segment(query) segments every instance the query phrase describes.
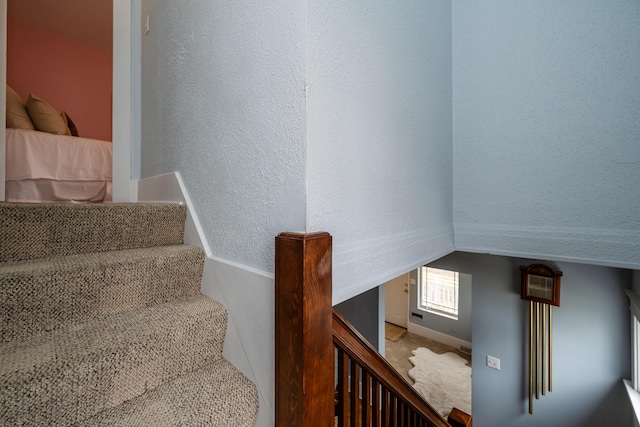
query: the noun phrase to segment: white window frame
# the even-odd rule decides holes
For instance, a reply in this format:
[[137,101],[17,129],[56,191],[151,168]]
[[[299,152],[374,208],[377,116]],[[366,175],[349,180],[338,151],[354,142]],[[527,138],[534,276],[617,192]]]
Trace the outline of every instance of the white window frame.
[[631,341],[631,381],[625,380],[624,381],[635,415],[634,426],[640,426],[640,297],[632,289],[624,289],[630,301],[630,305]]
[[[451,270],[440,269],[424,266],[418,268],[418,278],[419,284],[417,288],[417,308],[423,311],[455,320],[459,319],[459,272]],[[453,287],[453,297],[454,303],[450,308],[441,302],[439,303],[435,302],[429,303],[428,296],[424,294],[430,291],[430,284],[445,289],[440,289],[441,293],[446,292],[446,288]],[[433,274],[452,273],[453,286],[446,283],[429,282],[429,271]]]

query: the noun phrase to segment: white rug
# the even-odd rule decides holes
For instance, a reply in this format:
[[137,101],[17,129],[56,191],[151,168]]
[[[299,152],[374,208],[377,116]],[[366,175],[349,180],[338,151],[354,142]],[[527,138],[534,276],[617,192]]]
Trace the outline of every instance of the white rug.
[[432,406],[442,415],[446,417],[454,406],[471,415],[471,368],[465,359],[454,353],[449,352],[442,354],[437,354],[425,348],[421,347],[412,351],[413,356],[408,359],[414,366],[408,373],[409,377],[415,381],[414,387],[425,399]]

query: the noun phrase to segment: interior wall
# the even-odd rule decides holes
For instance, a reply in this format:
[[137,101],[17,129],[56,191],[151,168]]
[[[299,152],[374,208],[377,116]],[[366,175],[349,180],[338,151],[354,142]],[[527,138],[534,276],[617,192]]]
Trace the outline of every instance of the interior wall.
[[379,286],[357,296],[349,299],[333,307],[344,317],[344,318],[352,324],[355,328],[374,348],[378,349],[380,344],[379,341],[379,310],[378,306],[379,300]]
[[333,298],[335,304],[381,284],[424,263],[438,258],[453,249],[452,219],[451,2],[443,0],[385,2],[325,0],[307,3],[307,229],[324,230],[334,235]]
[[214,255],[272,274],[274,263],[274,237],[281,231],[305,231],[305,164],[304,129],[305,11],[303,2],[288,0],[270,2],[203,0],[185,2],[143,0],[141,18],[150,17],[150,32],[142,37],[142,116],[141,177],[148,177],[178,170],[191,194]]
[[31,92],[43,99],[59,111],[66,111],[77,126],[80,136],[110,141],[112,140],[111,118],[112,86],[112,53],[102,50],[33,26],[9,19],[7,24],[7,83],[26,101]]
[[[631,287],[632,276],[629,270],[561,262],[552,265],[562,272],[560,306],[553,310],[553,391],[534,403],[533,415],[528,415],[528,304],[520,298],[520,266],[539,261],[457,252],[442,259],[442,263],[472,275],[473,361],[473,386],[472,395],[474,424],[481,426],[508,427],[597,427],[605,425],[631,426],[632,411],[622,381],[630,376],[630,339],[628,301],[623,289]],[[486,366],[487,354],[501,359],[501,370],[497,371]]]
[[640,48],[640,2],[633,0],[607,0],[526,1],[491,0],[480,2],[463,0],[453,2],[453,79],[454,222],[457,250],[564,259],[631,268],[640,266],[640,199],[637,195],[640,184],[640,108]]

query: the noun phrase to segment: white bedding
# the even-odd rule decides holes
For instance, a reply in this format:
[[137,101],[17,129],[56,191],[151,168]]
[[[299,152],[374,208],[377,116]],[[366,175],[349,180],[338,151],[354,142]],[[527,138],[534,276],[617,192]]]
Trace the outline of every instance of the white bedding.
[[97,202],[111,200],[112,161],[112,142],[62,135],[54,135],[42,132],[18,129],[6,129],[6,201],[22,202],[55,201]]

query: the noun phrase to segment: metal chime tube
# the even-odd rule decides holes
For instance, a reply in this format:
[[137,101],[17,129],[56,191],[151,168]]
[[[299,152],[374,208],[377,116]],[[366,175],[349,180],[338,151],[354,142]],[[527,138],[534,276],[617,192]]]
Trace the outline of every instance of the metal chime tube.
[[535,349],[536,349],[534,358],[536,367],[535,371],[536,377],[535,376],[536,388],[536,399],[540,399],[540,303],[536,301],[536,312],[535,316],[536,326],[536,336]]
[[533,371],[534,341],[534,302],[530,300],[529,313],[529,413],[532,414],[533,410]]
[[546,332],[547,326],[547,318],[546,314],[548,305],[543,303],[542,307],[541,330],[541,359],[542,369],[541,373],[542,387],[542,396],[546,395],[546,373],[547,369],[546,361],[547,351],[546,340],[547,336]]
[[529,413],[533,415],[533,301],[529,301]]
[[533,410],[533,398],[539,399],[541,394],[546,396],[546,391],[552,392],[552,323],[553,315],[552,306],[544,303],[530,301],[529,310],[529,413],[532,414]]
[[549,334],[548,357],[549,364],[548,375],[548,391],[552,393],[552,338],[553,310],[551,305],[549,305]]

